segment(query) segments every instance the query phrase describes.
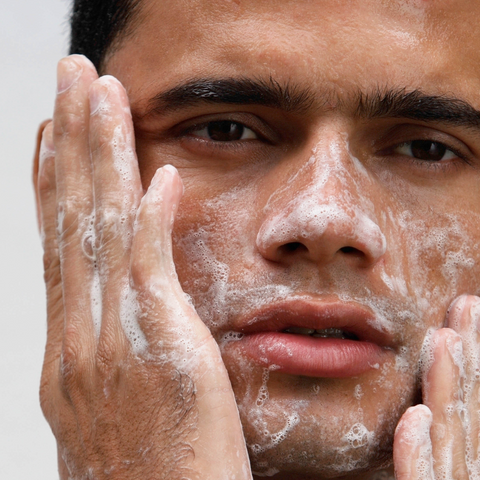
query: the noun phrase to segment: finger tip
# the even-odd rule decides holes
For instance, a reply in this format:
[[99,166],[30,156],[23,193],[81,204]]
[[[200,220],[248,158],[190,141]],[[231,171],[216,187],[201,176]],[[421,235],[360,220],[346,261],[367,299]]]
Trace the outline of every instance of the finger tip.
[[469,332],[474,329],[479,329],[480,313],[480,298],[477,296],[464,294],[454,300],[447,311],[446,322],[446,326],[458,332]]
[[431,426],[433,421],[433,414],[429,407],[424,404],[418,404],[408,408],[403,415],[397,425],[395,432],[395,436],[404,435],[411,435],[415,432],[422,433],[429,432]]
[[168,164],[163,167],[168,174],[170,174],[179,187],[181,191],[182,196],[184,192],[184,185],[177,168],[170,164]]
[[167,164],[157,169],[151,181],[151,185],[154,186],[163,181],[168,180],[175,186],[177,186],[183,195],[184,186],[183,182],[177,170],[172,164]]
[[83,55],[74,54],[62,58],[58,61],[57,68],[57,95],[60,95],[70,90],[73,85],[77,84],[77,83],[82,76],[89,82],[94,81],[98,76],[96,69],[92,62],[86,57]]
[[[116,77],[109,75],[103,75],[92,82],[88,90],[89,97],[91,116],[103,110],[109,111],[113,108],[114,110],[114,104],[118,101],[124,111],[131,120],[131,114],[129,101],[127,93],[120,81]],[[109,103],[110,107],[106,108]],[[113,97],[109,97],[112,93]]]
[[457,351],[462,349],[462,338],[460,334],[456,331],[451,328],[446,327],[438,330],[434,333],[432,345],[433,349],[433,354],[434,360],[440,359],[448,350],[453,356],[453,352],[457,352]]
[[178,176],[178,171],[174,166],[170,164],[167,164],[162,167],[163,170],[173,176]]
[[406,413],[409,413],[409,415],[414,415],[424,419],[430,419],[430,421],[433,417],[431,409],[426,405],[424,404],[419,404],[412,406],[407,409]]
[[96,68],[92,61],[86,56],[82,54],[72,54],[65,57],[63,58],[66,59],[70,59],[74,61],[78,64],[82,66],[92,70],[96,72]]

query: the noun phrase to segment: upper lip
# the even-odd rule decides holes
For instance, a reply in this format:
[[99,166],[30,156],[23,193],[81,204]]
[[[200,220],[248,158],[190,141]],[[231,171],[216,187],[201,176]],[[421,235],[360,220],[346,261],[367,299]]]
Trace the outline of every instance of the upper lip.
[[234,326],[235,331],[247,334],[267,332],[280,332],[291,327],[302,327],[317,330],[332,328],[340,329],[356,335],[360,341],[372,342],[380,346],[392,346],[394,337],[388,332],[374,327],[375,317],[371,310],[362,305],[355,302],[349,302],[317,300],[291,299],[270,304],[255,310],[237,320]]

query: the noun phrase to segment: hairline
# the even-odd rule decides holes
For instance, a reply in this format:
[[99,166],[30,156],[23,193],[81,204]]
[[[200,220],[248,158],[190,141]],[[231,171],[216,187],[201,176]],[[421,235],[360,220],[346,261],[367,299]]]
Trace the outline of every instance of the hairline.
[[115,34],[105,49],[99,61],[98,70],[99,75],[106,74],[105,69],[109,61],[114,55],[123,45],[123,43],[133,36],[142,22],[144,16],[142,15],[144,11],[144,0],[132,0],[129,4],[129,14],[125,23]]

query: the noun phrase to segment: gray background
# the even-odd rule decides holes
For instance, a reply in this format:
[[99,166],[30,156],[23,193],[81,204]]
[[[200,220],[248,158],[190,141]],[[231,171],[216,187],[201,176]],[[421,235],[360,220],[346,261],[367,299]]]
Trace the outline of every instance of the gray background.
[[67,52],[68,36],[67,18],[69,7],[69,0],[12,0],[2,2],[0,9],[0,215],[1,222],[0,239],[0,305],[1,309],[0,324],[0,478],[7,480],[58,480],[54,438],[40,410],[38,399],[38,387],[45,340],[45,306],[40,242],[37,233],[31,182],[31,161],[37,127],[41,120],[52,116],[55,88],[56,61]]

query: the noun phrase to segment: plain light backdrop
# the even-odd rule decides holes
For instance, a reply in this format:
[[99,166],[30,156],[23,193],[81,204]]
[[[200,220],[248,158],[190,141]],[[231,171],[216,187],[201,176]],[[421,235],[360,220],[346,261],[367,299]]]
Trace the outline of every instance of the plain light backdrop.
[[0,324],[0,478],[7,480],[58,480],[55,441],[49,427],[42,415],[38,399],[38,387],[45,340],[46,324],[41,249],[36,226],[31,178],[31,164],[37,127],[41,120],[51,117],[55,92],[56,62],[68,51],[68,24],[69,0],[13,0],[1,2],[0,14],[0,217],[1,221],[0,240]]

